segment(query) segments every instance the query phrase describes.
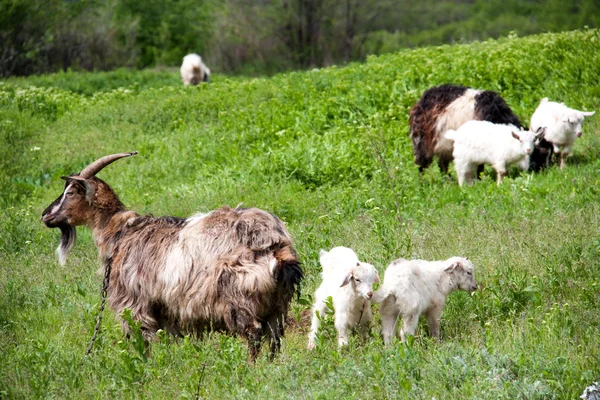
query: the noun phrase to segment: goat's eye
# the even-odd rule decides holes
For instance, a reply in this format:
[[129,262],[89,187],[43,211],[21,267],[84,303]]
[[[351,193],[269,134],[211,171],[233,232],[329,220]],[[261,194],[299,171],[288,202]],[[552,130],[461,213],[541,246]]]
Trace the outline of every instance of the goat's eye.
[[468,275],[472,275],[473,274],[472,271],[467,271],[467,272]]
[[66,194],[69,198],[70,197],[74,195],[74,192],[66,192]]
[[355,281],[360,283],[362,281],[359,279],[355,279]]

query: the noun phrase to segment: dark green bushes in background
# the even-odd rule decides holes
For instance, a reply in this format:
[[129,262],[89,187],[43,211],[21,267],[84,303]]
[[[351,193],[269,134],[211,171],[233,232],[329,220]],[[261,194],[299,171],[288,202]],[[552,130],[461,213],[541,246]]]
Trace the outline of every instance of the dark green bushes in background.
[[69,70],[108,70],[121,67],[177,66],[186,53],[199,52],[213,71],[250,74],[269,74],[289,69],[317,67],[363,59],[366,55],[386,53],[409,47],[478,40],[505,35],[512,31],[519,35],[600,26],[600,3],[596,0],[577,0],[566,2],[558,0],[424,0],[417,2],[409,0],[266,0],[260,1],[238,0],[148,0],[103,0],[0,0],[0,77],[19,76]]

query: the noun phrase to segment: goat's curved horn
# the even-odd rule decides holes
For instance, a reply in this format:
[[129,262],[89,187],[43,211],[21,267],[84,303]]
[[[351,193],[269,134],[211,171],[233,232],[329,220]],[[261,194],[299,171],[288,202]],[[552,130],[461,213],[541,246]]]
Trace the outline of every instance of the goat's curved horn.
[[91,177],[96,175],[98,172],[111,163],[121,158],[132,156],[139,153],[135,151],[133,152],[116,154],[105,156],[95,161],[82,170],[79,175],[82,178],[87,179]]

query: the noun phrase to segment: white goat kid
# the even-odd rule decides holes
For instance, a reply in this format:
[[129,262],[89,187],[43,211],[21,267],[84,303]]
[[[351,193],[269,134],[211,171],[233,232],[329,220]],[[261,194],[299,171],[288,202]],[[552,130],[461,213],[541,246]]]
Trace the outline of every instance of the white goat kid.
[[522,170],[527,170],[529,166],[529,158],[534,148],[535,139],[544,135],[542,131],[535,134],[530,131],[520,130],[513,125],[494,124],[487,121],[468,121],[457,130],[450,130],[446,131],[446,137],[454,142],[453,157],[460,187],[464,183],[471,184],[476,175],[477,166],[481,164],[490,164],[497,173],[497,184],[500,184],[510,165],[518,163]]
[[338,346],[348,345],[348,330],[359,325],[362,336],[366,338],[372,317],[370,306],[370,300],[373,295],[372,285],[379,282],[379,276],[373,265],[359,261],[358,257],[353,250],[345,247],[335,247],[329,251],[321,250],[319,255],[322,268],[322,275],[323,281],[315,293],[315,302],[313,306],[312,322],[308,342],[308,349],[314,349],[316,345],[315,341],[320,322],[320,318],[328,308],[325,301],[331,295],[334,309],[335,327],[338,333]]
[[548,98],[543,98],[531,118],[531,130],[545,129],[545,139],[553,144],[554,152],[560,154],[560,169],[564,168],[567,156],[571,153],[575,139],[582,136],[582,125],[585,117],[593,116],[595,112],[585,112],[570,108],[562,103],[548,101]]
[[401,339],[405,342],[407,334],[414,335],[416,331],[419,318],[422,313],[427,314],[431,336],[439,340],[439,328],[441,315],[448,295],[455,290],[464,290],[472,292],[478,288],[474,276],[474,266],[467,258],[453,257],[447,260],[441,261],[409,260],[399,259],[391,263],[386,270],[382,286],[374,295],[372,301],[376,303],[382,303],[380,308],[383,338],[386,345],[390,344],[395,335],[398,316],[402,315],[404,325],[401,331]]

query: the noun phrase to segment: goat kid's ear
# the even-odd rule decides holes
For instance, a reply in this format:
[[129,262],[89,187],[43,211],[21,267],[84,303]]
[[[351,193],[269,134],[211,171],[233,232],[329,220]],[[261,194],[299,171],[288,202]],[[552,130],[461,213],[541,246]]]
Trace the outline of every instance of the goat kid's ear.
[[512,137],[520,141],[521,140],[519,135],[513,131],[511,131]]
[[86,201],[91,202],[93,198],[95,192],[95,188],[85,179],[78,176],[62,176],[61,179],[63,179],[67,181],[67,182],[72,181],[77,183],[85,190],[86,196]]
[[458,261],[457,261],[445,268],[446,273],[447,272],[452,272],[458,268],[462,267],[462,263]]
[[348,274],[345,278],[340,287],[343,287],[349,284],[350,281],[353,277],[353,273],[352,271],[348,273]]
[[594,115],[595,113],[594,111],[590,112],[586,112],[584,111],[580,113],[585,117],[588,117]]
[[380,283],[380,279],[378,274],[376,270],[375,272],[375,276],[374,283]]
[[319,261],[321,265],[321,266],[325,266],[327,263],[327,257],[329,253],[326,250],[322,249],[319,252]]
[[575,110],[575,111],[570,113],[568,116],[563,119],[563,122],[574,123],[578,122],[579,116],[578,114],[581,112]]

